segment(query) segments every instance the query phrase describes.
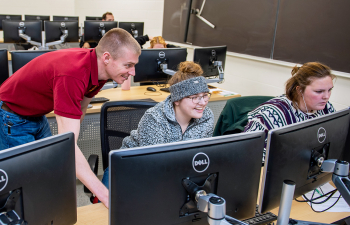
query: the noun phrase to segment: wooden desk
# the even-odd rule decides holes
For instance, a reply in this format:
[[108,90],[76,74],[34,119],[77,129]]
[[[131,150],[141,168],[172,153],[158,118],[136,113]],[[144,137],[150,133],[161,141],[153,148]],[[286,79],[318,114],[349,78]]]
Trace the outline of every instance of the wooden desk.
[[[85,117],[81,125],[79,137],[78,141],[78,145],[82,151],[85,157],[88,158],[92,154],[98,154],[100,158],[102,158],[101,154],[100,137],[100,113],[103,103],[94,103],[92,108],[88,109]],[[156,88],[157,92],[150,92],[145,89],[149,86],[135,86],[131,87],[129,91],[124,91],[120,88],[104,90],[98,93],[95,97],[105,97],[110,99],[110,101],[135,100],[147,99],[151,99],[157,102],[163,101],[170,93],[159,91],[159,88],[154,85],[148,85]],[[213,94],[207,106],[213,111],[214,115],[214,126],[218,119],[222,110],[225,105],[227,100],[231,98],[240,97],[239,94],[227,97],[217,94]],[[56,120],[52,112],[47,115],[51,130],[52,134],[57,134],[58,130]],[[97,174],[102,175],[103,171],[101,162],[98,169],[99,173]]]
[[[346,212],[340,213],[330,212],[316,213],[311,210],[310,206],[306,203],[301,203],[293,201],[291,213],[290,217],[294,219],[309,221],[316,222],[331,223],[350,216],[350,212]],[[108,225],[108,209],[101,203],[80,207],[77,209],[78,219],[76,225]],[[278,208],[274,209],[271,212],[277,215],[278,213]]]

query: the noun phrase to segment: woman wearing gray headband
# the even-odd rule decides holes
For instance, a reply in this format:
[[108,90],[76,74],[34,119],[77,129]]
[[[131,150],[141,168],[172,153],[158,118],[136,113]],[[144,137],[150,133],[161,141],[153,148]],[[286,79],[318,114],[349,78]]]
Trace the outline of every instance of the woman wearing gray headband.
[[[214,118],[213,112],[207,106],[210,96],[209,90],[205,79],[202,75],[203,71],[199,65],[193,62],[187,61],[181,63],[176,73],[169,81],[170,88],[169,89],[171,94],[163,101],[146,111],[139,123],[137,130],[131,131],[130,136],[124,138],[121,149],[144,146],[168,143],[187,140],[212,137],[213,132]],[[105,171],[102,181],[108,189],[108,167]]]

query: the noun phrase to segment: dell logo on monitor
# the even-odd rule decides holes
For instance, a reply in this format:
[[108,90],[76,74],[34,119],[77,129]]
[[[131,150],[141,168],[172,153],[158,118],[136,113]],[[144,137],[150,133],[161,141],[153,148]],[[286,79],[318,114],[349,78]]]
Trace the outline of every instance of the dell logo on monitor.
[[12,18],[10,16],[6,16],[6,19],[10,20],[8,19]]
[[100,25],[100,27],[104,27],[104,23],[101,22]]
[[200,152],[201,153],[197,153],[193,158],[192,164],[195,171],[199,173],[202,172],[204,172],[209,167],[210,161],[208,156],[204,153]]
[[322,127],[321,126],[318,130],[317,135],[318,140],[321,144],[322,143],[325,141],[326,137],[326,130]]
[[61,22],[61,27],[65,27],[65,22]]
[[159,51],[159,57],[161,58],[165,58],[165,54],[162,50],[160,53]]
[[20,22],[19,25],[20,27],[24,27],[25,23],[24,25],[24,22]]
[[40,18],[40,16],[38,16],[35,18],[39,20]]
[[4,170],[0,169],[0,191],[2,191],[6,186],[8,182],[8,178],[7,174]]

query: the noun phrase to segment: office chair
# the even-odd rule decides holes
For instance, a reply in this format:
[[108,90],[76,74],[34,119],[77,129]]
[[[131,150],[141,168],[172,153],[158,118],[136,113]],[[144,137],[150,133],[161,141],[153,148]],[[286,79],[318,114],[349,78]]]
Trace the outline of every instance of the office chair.
[[0,86],[9,76],[8,59],[8,53],[7,49],[0,49]]
[[33,51],[27,50],[19,50],[15,51],[12,51],[10,52],[12,57],[12,69],[14,74],[15,72],[26,64],[33,59],[41,55],[56,50],[37,50]]
[[272,96],[246,96],[242,97],[234,98],[228,100],[225,106],[220,115],[215,127],[213,136],[217,136],[230,134],[241,133],[248,122],[248,118],[247,114],[251,111],[256,108],[261,104],[273,98]]
[[[146,110],[156,105],[158,103],[151,100],[150,101],[144,100],[146,101],[112,101],[104,103],[101,109],[100,122],[101,145],[102,157],[102,165],[104,171],[108,166],[108,155],[111,150],[117,150],[122,146],[122,142],[125,137],[129,136],[131,131],[137,129],[140,120],[144,114]],[[98,171],[98,155],[90,155],[88,161],[91,168],[93,172],[97,175]],[[84,193],[91,194],[90,190],[84,186]]]

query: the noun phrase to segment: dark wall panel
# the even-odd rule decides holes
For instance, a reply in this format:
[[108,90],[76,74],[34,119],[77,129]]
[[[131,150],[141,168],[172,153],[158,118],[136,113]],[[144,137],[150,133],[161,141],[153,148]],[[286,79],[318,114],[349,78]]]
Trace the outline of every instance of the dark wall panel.
[[[304,63],[310,61],[319,61],[338,71],[350,72],[350,32],[350,0],[207,0],[202,13],[203,17],[215,25],[214,30],[191,13],[187,41],[197,46],[210,46],[227,45],[229,51],[297,63]],[[184,37],[186,21],[190,0],[164,0],[163,36],[166,40],[184,43]],[[193,0],[191,9],[200,9],[202,4],[203,0]]]
[[[201,15],[216,26],[214,29],[210,27],[192,13],[191,15],[187,41],[197,46],[207,46],[228,45],[228,51],[270,58],[272,47],[278,0],[207,0]],[[184,43],[184,32],[189,1],[183,0],[165,0],[164,7],[163,35],[166,40]],[[193,0],[192,9],[200,9],[203,1],[201,0]]]
[[278,18],[276,37],[273,58],[279,60],[300,63],[304,63],[310,61],[319,61],[326,64],[335,70],[346,72],[350,72],[350,55],[348,51],[350,50],[350,1],[346,0],[281,0]]

